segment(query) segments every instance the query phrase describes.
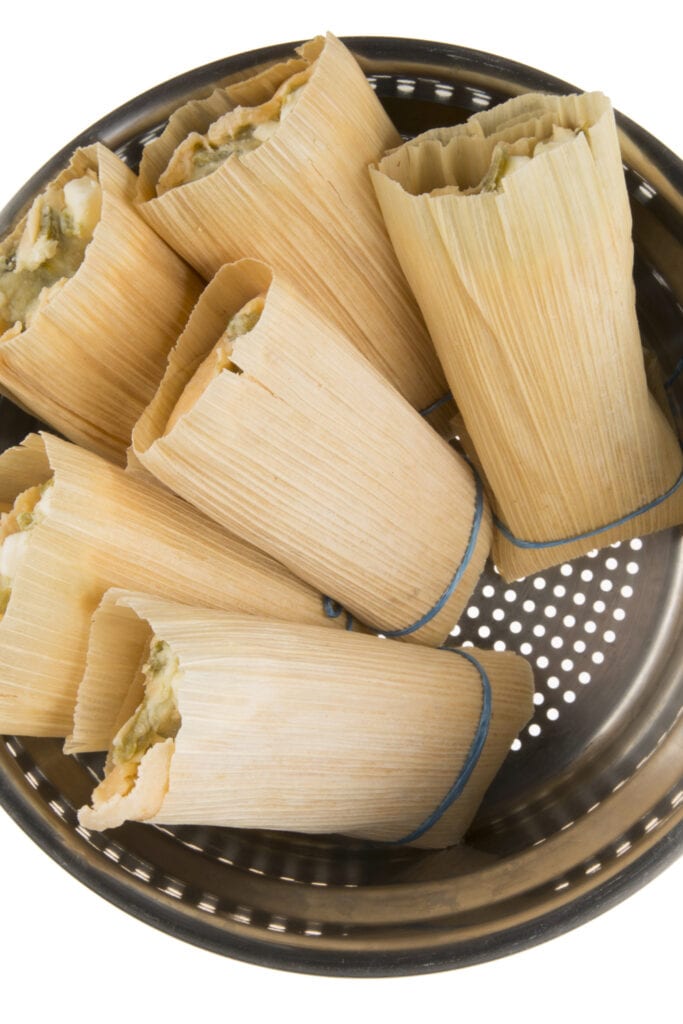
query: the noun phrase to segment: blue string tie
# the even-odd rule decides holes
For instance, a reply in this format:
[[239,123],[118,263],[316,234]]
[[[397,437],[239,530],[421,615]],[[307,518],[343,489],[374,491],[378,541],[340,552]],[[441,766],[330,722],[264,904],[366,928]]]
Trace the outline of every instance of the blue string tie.
[[676,480],[668,490],[656,498],[624,516],[607,524],[571,537],[544,541],[530,541],[516,537],[501,520],[494,516],[494,523],[505,538],[518,548],[538,550],[562,546],[594,537],[615,528],[619,527],[652,510],[672,496],[678,489],[683,481],[683,470]]
[[683,372],[683,356],[678,362],[672,373],[665,382],[664,386],[668,389],[672,388]]
[[382,630],[383,635],[388,638],[399,638],[410,634],[418,630],[431,621],[444,607],[453,594],[468,567],[476,547],[484,511],[484,498],[482,482],[478,475],[474,473],[476,487],[475,508],[473,519],[467,546],[461,561],[454,575],[445,590],[431,609],[415,622],[404,628],[393,630]]
[[453,399],[452,393],[449,390],[447,393],[420,411],[420,415],[424,417],[428,416],[442,406]]
[[[476,490],[475,505],[473,519],[466,549],[453,577],[435,604],[415,622],[403,628],[393,630],[381,629],[375,631],[387,638],[400,638],[415,632],[431,621],[444,608],[460,582],[472,558],[478,539],[484,511],[484,496],[482,482],[473,468]],[[328,596],[322,596],[324,614],[329,618],[338,618],[345,610],[341,604]],[[347,611],[346,630],[352,630],[354,619]]]
[[482,684],[482,704],[477,727],[465,760],[455,780],[441,801],[427,817],[412,832],[397,840],[372,841],[375,844],[385,846],[400,846],[409,844],[420,838],[436,824],[463,792],[477,765],[488,736],[490,726],[492,706],[492,696],[490,680],[482,665],[476,658],[465,651],[450,647],[441,647],[440,650],[446,651],[464,658],[476,668]]
[[342,613],[346,613],[346,621],[345,628],[348,632],[352,630],[354,621],[353,616],[338,602],[327,596],[323,596],[323,606],[325,614],[328,618],[338,618]]

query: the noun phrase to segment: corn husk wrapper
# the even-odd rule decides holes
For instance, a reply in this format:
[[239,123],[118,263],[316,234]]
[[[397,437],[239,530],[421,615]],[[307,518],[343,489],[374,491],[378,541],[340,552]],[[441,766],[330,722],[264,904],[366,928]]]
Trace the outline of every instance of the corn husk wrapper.
[[156,197],[156,186],[177,146],[192,132],[205,133],[213,122],[239,105],[252,105],[266,102],[283,82],[296,73],[306,69],[308,62],[301,58],[294,58],[263,69],[255,74],[249,74],[238,81],[227,82],[211,91],[207,95],[189,100],[172,113],[162,134],[144,146],[138,173],[138,202]]
[[[84,670],[90,617],[106,589],[113,585],[150,589],[159,594],[197,604],[325,624],[321,597],[263,554],[236,539],[158,485],[130,478],[123,470],[67,442],[46,434],[29,436],[22,445],[8,450],[0,458],[0,499],[8,504],[23,490],[54,476],[50,508],[44,520],[32,529],[28,548],[13,584],[9,604],[0,623],[0,733],[65,736],[71,732],[76,692]],[[78,750],[103,749],[101,737],[77,736]]]
[[[455,653],[418,648],[388,640],[183,607],[150,596],[110,591],[94,616],[86,675],[76,716],[92,716],[96,691],[112,687],[141,699],[140,655],[152,635],[166,642],[179,660],[178,706],[182,721],[177,737],[157,743],[144,754],[132,793],[79,812],[82,826],[98,829],[115,827],[128,819],[170,824],[192,824],[278,829],[312,833],[339,832],[375,840],[394,841],[405,838],[433,812],[461,773],[482,715],[483,685],[476,667]],[[453,844],[463,835],[515,736],[532,714],[533,675],[527,661],[509,652],[501,654],[471,650],[491,680],[492,712],[487,740],[462,795],[415,844],[432,848]]]
[[[497,515],[516,538],[537,542],[566,539],[610,525],[666,493],[680,476],[683,456],[661,409],[648,390],[634,302],[631,220],[613,114],[608,100],[599,93],[565,97],[525,95],[471,118],[465,125],[428,132],[385,157],[371,175],[395,249],[426,318],[458,406],[494,494]],[[683,519],[683,488],[652,510],[597,535],[539,550],[516,547],[496,530],[493,555],[505,578],[518,578],[603,545],[672,526]],[[511,155],[527,153],[530,140],[549,138],[553,125],[579,129],[571,141],[539,154],[502,180],[497,190],[476,192],[476,187],[495,164],[497,144],[509,144]],[[475,186],[474,194],[459,194],[459,186]]]
[[[52,183],[58,188],[91,170],[96,171],[102,191],[102,213],[78,271],[35,315],[30,325],[19,334],[11,327],[0,341],[0,391],[80,445],[123,464],[133,425],[153,395],[162,375],[167,355],[194,304],[201,287],[200,279],[139,217],[134,206],[136,175],[116,156],[100,144],[76,151],[68,167]],[[11,237],[20,237],[25,218],[16,227]]]
[[[259,257],[292,279],[312,308],[333,321],[416,408],[424,409],[447,392],[445,381],[423,321],[393,253],[369,179],[367,165],[401,140],[353,56],[339,40],[330,35],[306,43],[300,51],[304,59],[289,61],[180,110],[141,163],[140,182],[141,213],[162,237],[208,280],[223,263],[243,257]],[[315,69],[296,105],[270,140],[240,158],[232,156],[210,175],[155,196],[159,175],[179,141],[193,129],[203,133],[211,121],[231,107],[262,104],[289,75],[315,61]]]
[[[433,645],[442,643],[460,615],[480,575],[490,547],[490,516],[484,502],[477,521],[477,486],[470,468],[347,341],[313,313],[289,283],[277,279],[264,264],[246,259],[222,268],[202,295],[172,355],[159,391],[133,432],[133,452],[136,460],[158,479],[228,529],[262,549],[344,607],[366,625],[383,632],[407,629],[435,607],[463,563],[462,579],[439,613],[406,638]],[[247,301],[266,292],[264,311],[252,331],[236,340],[230,359],[242,372],[222,371],[203,387],[167,433],[167,424],[179,398],[195,387],[191,378],[231,318]]]

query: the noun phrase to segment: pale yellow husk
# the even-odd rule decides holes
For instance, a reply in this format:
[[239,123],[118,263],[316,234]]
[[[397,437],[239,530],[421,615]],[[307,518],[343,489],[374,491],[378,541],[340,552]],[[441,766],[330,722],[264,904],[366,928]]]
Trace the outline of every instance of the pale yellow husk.
[[[133,457],[159,480],[230,530],[259,547],[341,604],[362,622],[381,631],[403,629],[418,621],[439,601],[463,561],[475,518],[475,480],[467,463],[443,441],[339,332],[312,313],[290,284],[272,276],[265,264],[247,259],[221,268],[201,297],[169,361],[168,370],[154,400],[133,431]],[[188,388],[196,388],[193,374],[211,351],[230,318],[252,298],[265,293],[264,311],[253,330],[235,341],[230,359],[240,372],[221,371],[208,382],[169,431],[169,418]],[[477,581],[490,548],[490,515],[486,506],[473,550],[459,585],[438,615],[407,638],[434,645],[442,642],[459,617]]]
[[[0,733],[65,736],[71,732],[76,692],[84,670],[90,616],[107,588],[114,585],[148,590],[190,603],[311,622],[329,622],[323,615],[321,597],[259,551],[234,538],[157,484],[131,478],[120,468],[63,440],[47,435],[30,435],[22,445],[8,450],[0,458],[0,500],[9,505],[20,492],[54,477],[48,514],[30,532],[28,547],[13,582],[8,606],[0,622]],[[102,749],[108,738],[75,735],[74,750]]]
[[[99,143],[76,152],[68,166],[49,187],[61,188],[65,183],[90,171],[96,172],[102,191],[102,213],[80,267],[37,313],[23,332],[11,327],[0,339],[0,391],[72,440],[108,458],[123,464],[133,425],[153,395],[164,369],[166,356],[188,317],[201,287],[200,278],[140,219],[133,202],[136,190],[136,177],[119,158]],[[8,241],[19,240],[25,219],[18,224]]]
[[[85,682],[93,698],[99,689],[134,690],[139,701],[143,694],[140,655],[152,636],[166,643],[178,661],[177,704],[182,723],[176,736],[154,744],[142,758],[134,786],[127,794],[95,791],[93,807],[80,809],[80,824],[93,830],[114,827],[129,819],[171,824],[193,824],[278,829],[312,833],[339,832],[375,840],[397,840],[411,833],[432,813],[457,779],[472,744],[482,711],[483,687],[477,668],[457,654],[414,647],[373,637],[269,622],[239,615],[191,609],[148,596],[110,591],[94,616]],[[462,795],[415,845],[436,849],[460,840],[517,733],[531,716],[533,687],[531,667],[518,655],[470,650],[490,677],[493,711],[488,736],[476,767]],[[77,715],[96,716],[90,704],[81,699]]]
[[[396,252],[423,311],[462,416],[495,497],[496,513],[516,537],[536,542],[568,538],[611,524],[667,492],[679,477],[683,462],[677,439],[647,385],[634,302],[631,220],[613,114],[609,101],[600,94],[560,97],[530,94],[473,117],[464,125],[428,132],[386,156],[371,175]],[[673,526],[683,520],[683,487],[657,508],[596,536],[544,550],[523,550],[510,543],[496,530],[493,555],[505,578],[516,578],[620,540]],[[502,146],[510,154],[530,154],[536,141],[550,138],[555,124],[574,131],[569,141],[539,153],[487,190]]]
[[[140,192],[142,215],[207,281],[225,261],[251,256],[262,258],[300,287],[311,307],[337,324],[415,407],[423,409],[446,393],[445,381],[423,321],[392,251],[369,179],[367,165],[401,140],[353,56],[334,35],[316,39],[301,48],[302,57],[219,92],[176,113],[161,139],[151,144],[149,158],[143,157]],[[302,64],[314,69],[295,106],[268,142],[240,157],[232,156],[210,175],[154,196],[163,164],[169,160],[180,139],[192,130],[204,133],[211,119],[238,105],[251,106],[265,101]]]
[[260,70],[256,73],[241,76],[241,80],[225,82],[209,92],[206,96],[193,98],[172,113],[162,134],[144,146],[138,174],[137,198],[139,202],[151,199],[157,195],[157,184],[177,147],[193,132],[204,134],[213,122],[240,104],[253,105],[267,101],[281,84],[288,78],[308,66],[308,62],[301,58],[294,58]]

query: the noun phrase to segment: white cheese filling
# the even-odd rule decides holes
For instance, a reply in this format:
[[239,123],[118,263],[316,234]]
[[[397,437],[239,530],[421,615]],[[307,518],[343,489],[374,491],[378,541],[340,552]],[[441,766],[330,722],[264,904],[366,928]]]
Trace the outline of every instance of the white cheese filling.
[[78,270],[101,215],[102,191],[94,171],[88,171],[85,175],[67,182],[62,189],[50,188],[35,199],[27,216],[23,231],[16,246],[7,241],[0,248],[0,333],[15,327],[14,336],[30,325],[35,315]]
[[16,498],[11,511],[3,514],[0,520],[0,619],[5,614],[11,595],[13,584],[29,549],[31,532],[35,526],[44,520],[52,504],[53,492],[51,479],[44,484],[27,489]]

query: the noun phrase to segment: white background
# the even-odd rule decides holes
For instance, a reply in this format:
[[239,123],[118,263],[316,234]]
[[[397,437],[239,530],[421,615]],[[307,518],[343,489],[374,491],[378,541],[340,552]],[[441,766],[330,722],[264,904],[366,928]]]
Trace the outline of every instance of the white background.
[[[287,975],[229,961],[185,945],[139,923],[95,896],[55,865],[0,810],[0,1003],[9,1022],[20,1000],[24,1020],[72,1021],[88,1014],[101,1021],[190,1020],[313,1021],[418,1021],[426,1015],[463,1022],[498,1021],[637,1021],[662,1015],[680,1020],[679,998],[683,859],[619,907],[577,931],[506,960],[454,973],[392,980],[356,981]],[[339,35],[390,35],[443,41],[499,54],[532,65],[586,89],[603,89],[620,109],[679,154],[683,153],[683,126],[680,116],[680,33],[673,24],[677,2],[649,2],[545,4],[517,0],[411,5],[411,11],[351,0],[337,3],[219,4],[204,0],[158,3],[124,0],[109,5],[63,0],[59,3],[3,4],[0,207],[45,160],[89,124],[136,94],[185,70],[242,50],[311,36],[328,29]]]

